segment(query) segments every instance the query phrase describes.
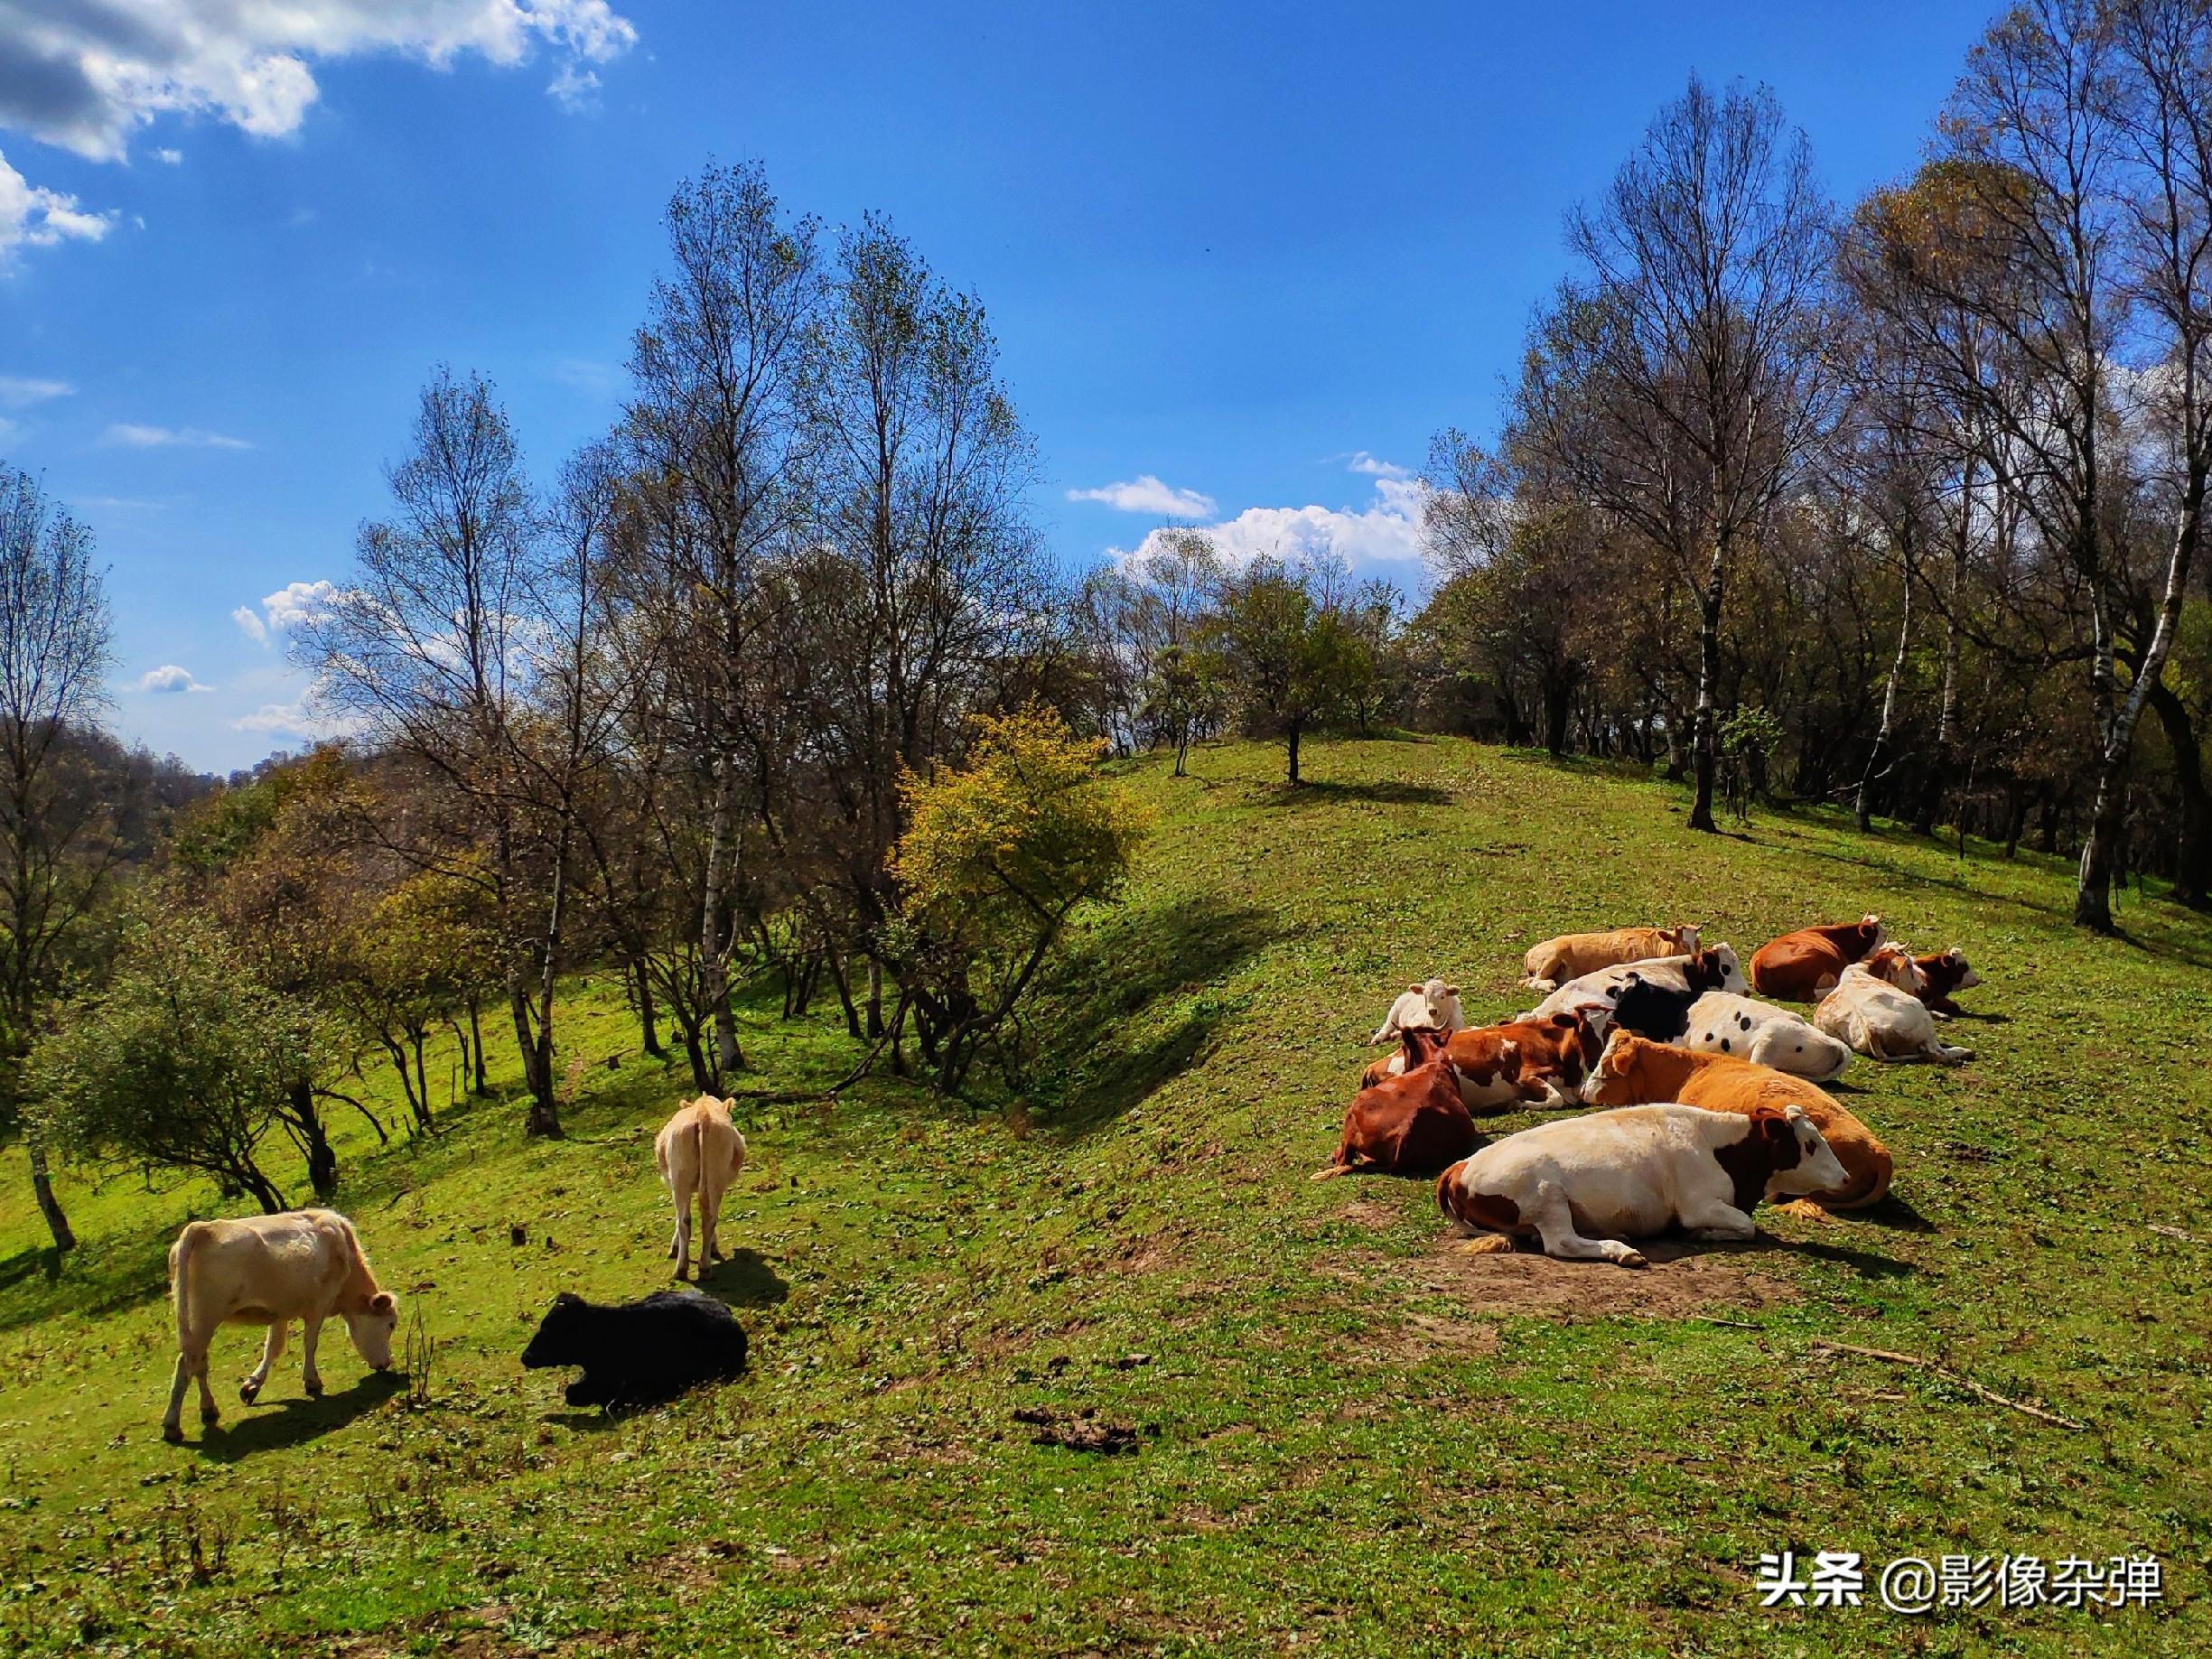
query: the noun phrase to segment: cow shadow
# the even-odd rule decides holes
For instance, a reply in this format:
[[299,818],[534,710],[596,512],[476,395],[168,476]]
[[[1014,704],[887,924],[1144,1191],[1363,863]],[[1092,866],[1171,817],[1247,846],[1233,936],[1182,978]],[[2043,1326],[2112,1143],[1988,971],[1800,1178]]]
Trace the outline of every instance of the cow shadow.
[[[245,1408],[246,1416],[230,1415],[204,1431],[190,1448],[207,1460],[228,1464],[258,1453],[303,1444],[348,1425],[402,1391],[406,1382],[398,1372],[365,1373],[350,1388],[315,1399],[305,1395]],[[187,1395],[187,1419],[195,1408],[196,1392]],[[234,1403],[225,1409],[235,1414],[240,1408]]]
[[1399,806],[1451,806],[1456,797],[1450,790],[1433,785],[1397,779],[1384,779],[1355,782],[1302,779],[1295,786],[1285,783],[1267,787],[1255,799],[1257,805],[1280,808],[1302,807],[1343,802]]
[[733,1308],[761,1308],[782,1303],[789,1298],[790,1288],[760,1253],[749,1247],[740,1247],[696,1276],[696,1288]]
[[1735,1247],[1749,1252],[1778,1252],[1822,1261],[1850,1268],[1863,1279],[1894,1279],[1916,1275],[1919,1271],[1914,1264],[1874,1252],[1815,1241],[1793,1241],[1781,1239],[1761,1231],[1752,1243]]
[[1839,1218],[1862,1222],[1893,1230],[1923,1234],[1936,1234],[1939,1229],[1905,1199],[1892,1192],[1872,1206],[1842,1213]]

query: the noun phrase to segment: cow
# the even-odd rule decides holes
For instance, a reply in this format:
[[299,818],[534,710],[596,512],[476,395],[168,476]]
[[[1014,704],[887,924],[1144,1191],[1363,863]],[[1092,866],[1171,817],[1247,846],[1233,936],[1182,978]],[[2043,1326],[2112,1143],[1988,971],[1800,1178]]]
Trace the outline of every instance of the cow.
[[1464,1029],[1466,1022],[1459,1000],[1459,986],[1447,984],[1442,978],[1435,978],[1412,985],[1396,998],[1377,1031],[1368,1039],[1370,1047],[1389,1040],[1407,1027],[1426,1027],[1448,1033]]
[[1900,943],[1891,941],[1877,947],[1860,964],[1870,974],[1917,998],[1927,983],[1927,978],[1911,951]]
[[1842,1075],[1852,1055],[1849,1048],[1791,1011],[1732,993],[1716,992],[1703,993],[1691,1007],[1682,1045],[1692,1049],[1741,1058],[1819,1082],[1832,1081]]
[[1886,941],[1887,934],[1880,915],[1869,913],[1857,923],[1815,926],[1780,936],[1759,948],[1751,958],[1750,984],[1760,995],[1787,1001],[1815,1002],[1838,982],[1845,966],[1863,959]]
[[638,1302],[611,1306],[593,1304],[571,1292],[560,1292],[521,1356],[524,1367],[580,1366],[584,1375],[564,1392],[571,1406],[613,1409],[661,1403],[701,1384],[737,1376],[746,1365],[747,1335],[726,1305],[714,1298],[687,1288],[653,1292]]
[[1687,1029],[1691,1009],[1703,993],[1663,983],[1647,983],[1632,971],[1616,995],[1609,1018],[1610,1026],[1657,1040],[1672,1042]]
[[1648,1237],[1676,1226],[1694,1240],[1750,1241],[1757,1234],[1751,1212],[1762,1199],[1834,1188],[1844,1179],[1843,1168],[1804,1109],[1761,1107],[1747,1116],[1675,1104],[1630,1106],[1550,1123],[1502,1138],[1448,1169],[1438,1181],[1437,1202],[1460,1232],[1537,1237],[1545,1254],[1567,1260],[1605,1260],[1628,1268],[1646,1266],[1646,1257],[1622,1240]]
[[[1557,1012],[1541,1021],[1522,1021],[1456,1031],[1447,1040],[1445,1054],[1459,1075],[1463,1100],[1470,1107],[1492,1110],[1516,1104],[1559,1105],[1570,1104],[1603,1046],[1600,1022],[1582,1011]],[[1396,1076],[1405,1062],[1402,1053],[1370,1066],[1363,1080],[1370,1086],[1385,1076]],[[1509,1044],[1517,1053],[1517,1069],[1507,1067],[1501,1051]]]
[[[1461,1094],[1460,1076],[1445,1056],[1446,1034],[1423,1027],[1408,1027],[1400,1031],[1403,1072],[1362,1089],[1345,1114],[1341,1137],[1330,1166],[1314,1174],[1317,1180],[1364,1168],[1397,1175],[1431,1173],[1470,1152],[1479,1140]],[[1519,1061],[1517,1047],[1507,1042],[1499,1058],[1500,1068],[1517,1079]]]
[[676,1230],[667,1254],[676,1263],[675,1278],[686,1280],[690,1268],[691,1210],[695,1190],[697,1198],[700,1235],[699,1269],[702,1273],[718,1255],[716,1227],[723,1198],[743,1167],[747,1145],[731,1118],[734,1103],[706,1095],[679,1107],[660,1131],[655,1141],[655,1163],[677,1209]]
[[1747,1114],[1763,1106],[1777,1110],[1797,1106],[1810,1118],[1841,1163],[1846,1179],[1838,1189],[1809,1196],[1827,1209],[1861,1208],[1878,1202],[1889,1191],[1894,1165],[1889,1151],[1853,1114],[1809,1080],[1742,1059],[1647,1041],[1625,1033],[1613,1035],[1582,1091],[1585,1102],[1601,1106],[1674,1103]]
[[1698,949],[1700,925],[1665,927],[1638,927],[1563,936],[1544,941],[1525,953],[1522,985],[1549,993],[1563,983],[1608,967],[1651,959],[1694,953]]
[[1865,964],[1852,964],[1815,1011],[1814,1021],[1820,1030],[1846,1042],[1855,1052],[1885,1061],[1927,1061],[1955,1066],[1974,1058],[1971,1049],[1946,1046],[1938,1039],[1932,1012],[1915,994],[1871,973]]
[[315,1356],[322,1325],[333,1316],[342,1319],[360,1357],[378,1373],[390,1369],[397,1300],[379,1285],[348,1218],[331,1210],[311,1209],[269,1216],[190,1222],[180,1233],[167,1258],[180,1350],[162,1431],[168,1440],[182,1440],[181,1411],[188,1384],[198,1381],[202,1424],[211,1426],[220,1418],[209,1384],[209,1348],[215,1331],[225,1323],[266,1327],[261,1360],[238,1388],[242,1403],[252,1405],[285,1347],[291,1320],[301,1320],[303,1384],[310,1397],[324,1392]]
[[1975,987],[1983,983],[1979,974],[1970,966],[1963,950],[1955,945],[1945,952],[1917,956],[1912,959],[1924,982],[1917,995],[1937,1019],[1948,1019],[1962,1011],[1951,999],[1951,992]]
[[1604,969],[1563,983],[1521,1019],[1535,1019],[1597,1003],[1610,1006],[1632,973],[1646,983],[1694,992],[1722,990],[1740,993],[1749,990],[1734,949],[1725,943],[1688,954],[1652,959]]

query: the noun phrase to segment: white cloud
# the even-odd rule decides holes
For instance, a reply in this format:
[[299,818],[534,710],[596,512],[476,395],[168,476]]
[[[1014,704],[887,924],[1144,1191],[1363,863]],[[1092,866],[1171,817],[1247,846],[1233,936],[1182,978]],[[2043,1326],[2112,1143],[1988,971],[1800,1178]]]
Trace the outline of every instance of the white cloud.
[[[1203,528],[1225,560],[1241,567],[1262,556],[1293,562],[1306,556],[1339,557],[1358,573],[1418,583],[1426,573],[1422,560],[1422,521],[1425,508],[1425,489],[1418,480],[1376,475],[1374,498],[1365,508],[1255,507]],[[1128,554],[1114,548],[1108,556],[1119,558],[1155,551],[1162,532],[1155,530]]]
[[286,704],[265,703],[254,712],[229,722],[232,730],[277,736],[289,736],[314,741],[351,736],[364,729],[358,718],[317,709],[312,691]]
[[0,375],[0,405],[14,408],[22,408],[55,398],[71,395],[75,388],[67,382],[51,379]]
[[[65,240],[99,241],[117,223],[116,214],[85,211],[74,195],[33,186],[0,154],[0,274],[11,268],[18,248],[53,247]],[[0,66],[6,62],[6,12],[0,10]],[[5,70],[0,68],[0,79],[5,79]]]
[[197,681],[188,669],[170,663],[149,670],[138,679],[136,688],[141,692],[157,694],[208,693],[214,689]]
[[595,110],[598,107],[598,94],[602,83],[598,74],[572,61],[563,64],[546,91],[566,111],[573,114]]
[[167,147],[154,149],[154,154],[156,160],[167,165],[173,166],[180,165],[183,159],[182,153],[178,149]]
[[1408,469],[1383,460],[1362,449],[1354,452],[1348,458],[1348,470],[1356,473],[1395,480],[1404,480],[1413,476]]
[[11,442],[23,430],[18,423],[4,416],[0,416],[0,443]]
[[565,74],[578,66],[608,62],[636,44],[637,30],[605,0],[8,0],[0,15],[0,124],[94,160],[120,160],[135,131],[163,114],[213,117],[259,137],[294,134],[320,93],[312,66],[360,54],[390,53],[444,70],[470,53],[502,68],[518,65],[541,45],[551,49]]
[[1071,501],[1097,501],[1120,511],[1199,519],[1212,517],[1218,508],[1213,499],[1195,490],[1170,486],[1155,476],[1145,474],[1129,481],[1113,483],[1094,489],[1068,489],[1066,498]]
[[338,592],[336,584],[325,579],[312,582],[295,581],[262,599],[258,611],[253,605],[240,605],[231,611],[232,620],[256,644],[270,645],[275,636],[314,620],[329,599]]
[[177,447],[210,448],[238,451],[250,450],[254,445],[245,440],[195,427],[173,429],[147,424],[119,423],[110,424],[101,437],[102,443],[137,448]]

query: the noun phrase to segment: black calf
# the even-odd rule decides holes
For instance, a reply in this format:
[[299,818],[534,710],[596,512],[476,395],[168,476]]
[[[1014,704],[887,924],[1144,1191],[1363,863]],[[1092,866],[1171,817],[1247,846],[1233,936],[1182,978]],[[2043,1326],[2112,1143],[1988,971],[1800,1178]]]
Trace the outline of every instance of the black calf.
[[561,1292],[520,1357],[524,1367],[582,1366],[584,1375],[565,1393],[569,1405],[618,1407],[669,1400],[701,1383],[735,1376],[744,1369],[747,1347],[746,1334],[727,1307],[713,1297],[691,1290],[666,1290],[624,1306],[596,1306],[572,1293]]
[[1616,998],[1611,1016],[1614,1025],[1653,1041],[1672,1043],[1687,1030],[1689,1009],[1701,993],[1694,990],[1685,991],[1648,982],[1632,974]]

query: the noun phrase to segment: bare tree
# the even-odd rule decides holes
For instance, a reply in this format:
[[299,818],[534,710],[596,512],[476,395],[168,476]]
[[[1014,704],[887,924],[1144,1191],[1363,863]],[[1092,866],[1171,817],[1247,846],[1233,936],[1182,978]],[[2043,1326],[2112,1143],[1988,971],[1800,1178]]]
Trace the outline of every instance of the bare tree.
[[1570,216],[1567,239],[1586,270],[1540,323],[1515,414],[1519,443],[1540,452],[1577,494],[1634,526],[1671,555],[1699,597],[1694,827],[1712,831],[1722,622],[1730,573],[1741,551],[1755,544],[1773,506],[1820,430],[1833,384],[1821,351],[1832,238],[1832,210],[1813,179],[1809,147],[1767,89],[1732,86],[1717,95],[1694,76],[1684,97],[1662,110],[1601,200]]
[[[7,1091],[14,1095],[44,1002],[52,995],[65,949],[91,910],[122,855],[111,805],[76,746],[105,706],[105,677],[112,663],[108,606],[90,532],[48,500],[36,480],[20,471],[0,469],[0,905],[5,907],[5,937],[0,937],[0,1019],[4,1017]],[[35,1123],[23,1127],[36,1199],[58,1252],[73,1249],[76,1240],[52,1187],[43,1138]]]

